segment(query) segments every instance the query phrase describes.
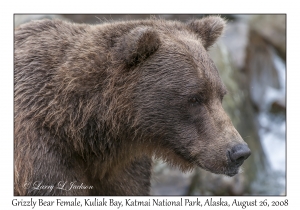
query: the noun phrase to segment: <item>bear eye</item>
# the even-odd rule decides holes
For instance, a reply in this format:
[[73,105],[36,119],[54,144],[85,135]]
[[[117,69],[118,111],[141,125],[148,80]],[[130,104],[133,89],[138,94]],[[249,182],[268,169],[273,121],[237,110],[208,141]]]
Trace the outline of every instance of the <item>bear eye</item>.
[[189,101],[192,105],[196,105],[201,103],[201,100],[197,97],[193,96],[195,97],[190,98]]
[[198,101],[196,97],[194,97],[190,99],[191,104],[192,103],[196,103]]

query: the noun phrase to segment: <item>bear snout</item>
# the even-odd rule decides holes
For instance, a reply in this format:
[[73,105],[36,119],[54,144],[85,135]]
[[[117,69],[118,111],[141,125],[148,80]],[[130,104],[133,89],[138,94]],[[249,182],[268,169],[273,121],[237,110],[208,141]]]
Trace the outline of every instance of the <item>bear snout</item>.
[[232,147],[231,150],[228,151],[229,161],[237,167],[241,166],[246,159],[251,155],[251,151],[247,145],[245,144],[239,144]]

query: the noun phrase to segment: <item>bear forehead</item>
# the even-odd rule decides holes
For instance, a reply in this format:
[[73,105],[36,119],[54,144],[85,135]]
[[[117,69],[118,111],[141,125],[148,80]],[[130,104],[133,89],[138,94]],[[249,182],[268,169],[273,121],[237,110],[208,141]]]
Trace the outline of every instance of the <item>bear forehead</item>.
[[189,80],[190,85],[195,87],[195,89],[200,89],[204,85],[206,90],[212,93],[219,93],[222,95],[226,94],[227,90],[219,75],[219,73],[214,63],[210,57],[208,52],[203,46],[200,39],[193,34],[188,32],[178,31],[172,31],[175,32],[171,35],[172,39],[168,41],[167,48],[170,53],[174,53],[180,55],[188,59],[182,59],[184,60],[188,60],[190,65],[188,69],[180,69],[180,70],[192,72],[192,75],[194,75],[194,79]]
[[218,74],[218,72],[206,49],[203,47],[201,38],[200,38],[196,35],[188,30],[184,28],[180,28],[182,29],[175,29],[171,32],[167,30],[167,34],[163,33],[164,35],[162,36],[163,42],[166,47],[170,52],[171,53],[177,53],[187,58],[195,64],[195,65],[200,67],[201,71],[199,71],[201,77],[203,76],[202,72],[206,72],[204,71],[215,73],[213,74]]

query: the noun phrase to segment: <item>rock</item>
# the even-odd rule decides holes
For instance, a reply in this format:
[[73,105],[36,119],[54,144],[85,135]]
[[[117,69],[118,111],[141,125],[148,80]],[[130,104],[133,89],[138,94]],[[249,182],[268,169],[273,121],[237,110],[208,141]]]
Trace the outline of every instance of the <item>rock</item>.
[[284,102],[280,101],[276,101],[272,103],[270,111],[272,113],[278,114],[281,113],[285,113],[286,109],[285,104],[285,100]]
[[[258,33],[256,30],[251,29],[249,33],[249,43],[247,47],[247,54],[245,62],[245,66],[244,70],[248,78],[248,84],[252,100],[256,107],[258,107],[258,110],[270,110],[271,104],[275,102],[285,107],[285,79],[286,69],[284,60],[278,54],[276,50],[272,44],[270,44],[261,34],[265,32]],[[285,37],[285,33],[282,34],[279,36]]]
[[285,60],[286,48],[286,15],[255,15],[251,16],[249,24],[251,29],[260,35],[267,41],[271,43],[279,52],[280,56]]

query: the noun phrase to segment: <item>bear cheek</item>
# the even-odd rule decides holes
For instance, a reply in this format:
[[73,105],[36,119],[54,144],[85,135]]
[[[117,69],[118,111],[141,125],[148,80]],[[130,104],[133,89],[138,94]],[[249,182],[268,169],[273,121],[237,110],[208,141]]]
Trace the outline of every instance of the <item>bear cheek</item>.
[[219,174],[224,174],[228,167],[228,162],[226,154],[226,150],[223,145],[218,142],[214,143],[212,143],[207,146],[202,152],[200,156],[199,157],[198,166],[202,167],[202,168],[214,173]]

